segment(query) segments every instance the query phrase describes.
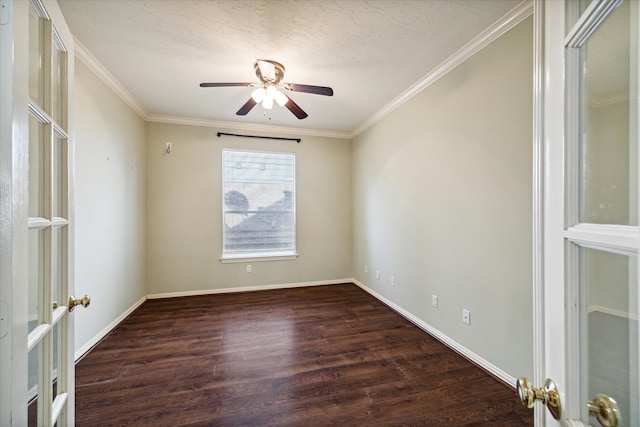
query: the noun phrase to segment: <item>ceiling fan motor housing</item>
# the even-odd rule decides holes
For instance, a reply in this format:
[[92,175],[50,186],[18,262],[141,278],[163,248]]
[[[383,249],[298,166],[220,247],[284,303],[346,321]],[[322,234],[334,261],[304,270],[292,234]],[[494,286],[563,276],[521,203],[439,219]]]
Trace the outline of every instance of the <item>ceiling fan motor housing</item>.
[[[255,72],[258,79],[264,83],[269,82],[278,85],[283,78],[285,71],[285,67],[278,62],[271,60],[257,60],[254,66]],[[261,69],[261,62],[263,67]]]

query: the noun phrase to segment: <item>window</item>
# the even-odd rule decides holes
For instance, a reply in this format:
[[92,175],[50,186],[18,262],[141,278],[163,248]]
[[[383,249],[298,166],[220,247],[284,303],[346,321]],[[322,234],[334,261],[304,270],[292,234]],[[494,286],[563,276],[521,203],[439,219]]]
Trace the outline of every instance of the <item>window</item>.
[[223,260],[243,259],[259,257],[296,257],[295,237],[295,155],[291,153],[240,151],[224,149],[223,154]]

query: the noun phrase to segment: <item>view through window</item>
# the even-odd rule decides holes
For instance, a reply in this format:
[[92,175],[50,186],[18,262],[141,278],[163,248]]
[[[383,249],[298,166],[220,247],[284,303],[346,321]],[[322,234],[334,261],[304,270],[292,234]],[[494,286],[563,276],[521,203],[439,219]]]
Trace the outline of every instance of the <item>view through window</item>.
[[244,151],[224,149],[223,154],[223,258],[240,258],[266,256],[280,256],[295,255],[295,155],[291,153]]

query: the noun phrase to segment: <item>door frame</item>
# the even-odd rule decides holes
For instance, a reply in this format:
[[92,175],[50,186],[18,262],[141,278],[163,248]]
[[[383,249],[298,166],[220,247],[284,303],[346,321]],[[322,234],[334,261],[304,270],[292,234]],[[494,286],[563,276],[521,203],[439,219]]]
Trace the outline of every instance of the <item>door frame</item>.
[[[547,344],[551,337],[556,341],[565,342],[564,314],[564,297],[564,282],[558,287],[557,278],[564,277],[564,248],[562,235],[564,228],[564,216],[549,207],[564,206],[564,78],[546,71],[551,67],[564,67],[564,49],[558,49],[554,42],[564,37],[564,1],[534,0],[534,23],[533,46],[534,57],[533,84],[534,92],[533,121],[533,311],[533,349],[534,353],[533,382],[536,386],[542,386],[547,378],[553,378],[557,384],[564,403],[565,378],[564,365],[566,347],[556,348],[555,358],[548,358]],[[535,426],[540,427],[555,422],[543,405],[534,405]]]
[[[533,180],[532,244],[533,300],[533,350],[534,354],[533,375],[533,381],[535,385],[544,384],[545,378],[545,289],[544,285],[546,281],[545,270],[545,227],[547,213],[544,208],[552,201],[545,198],[550,196],[545,186],[548,181],[545,177],[547,165],[545,161],[547,150],[545,143],[547,138],[545,125],[546,101],[545,93],[547,83],[545,71],[545,65],[551,58],[547,58],[548,53],[546,48],[547,40],[545,30],[545,0],[533,0],[533,97],[534,101],[533,110]],[[542,405],[534,405],[534,413],[535,427],[545,426],[546,408]],[[561,195],[552,195],[557,199]]]
[[[543,38],[543,86],[544,94],[540,105],[543,110],[541,140],[544,155],[541,162],[542,172],[539,178],[543,180],[542,217],[543,226],[542,235],[542,273],[543,283],[540,296],[542,309],[539,319],[543,336],[539,343],[542,347],[538,349],[540,357],[536,368],[538,384],[544,384],[545,378],[552,378],[558,385],[562,403],[566,406],[565,394],[569,388],[565,363],[570,349],[567,345],[565,303],[567,296],[564,279],[566,274],[564,237],[565,219],[564,208],[566,199],[565,186],[565,110],[566,100],[564,72],[565,58],[564,41],[565,31],[565,1],[551,1],[544,2],[542,14],[543,28],[541,32]],[[557,424],[543,405],[538,405],[544,413],[545,424],[551,425]],[[554,343],[563,343],[560,347]]]

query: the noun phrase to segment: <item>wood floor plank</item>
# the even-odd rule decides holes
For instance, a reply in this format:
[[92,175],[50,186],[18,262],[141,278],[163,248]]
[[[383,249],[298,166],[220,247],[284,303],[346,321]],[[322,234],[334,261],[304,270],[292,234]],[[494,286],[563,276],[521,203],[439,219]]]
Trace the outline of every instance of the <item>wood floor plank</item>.
[[427,425],[470,425],[533,426],[533,414],[520,404],[514,391],[404,319],[355,285],[347,284],[269,291],[150,300],[141,306],[76,365],[76,425],[82,426],[130,425],[141,426],[222,426]]

